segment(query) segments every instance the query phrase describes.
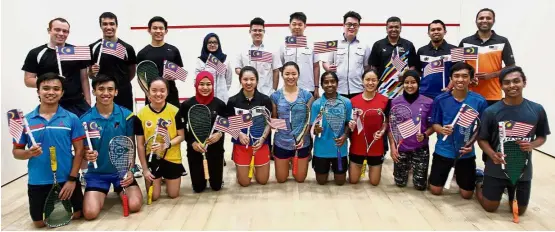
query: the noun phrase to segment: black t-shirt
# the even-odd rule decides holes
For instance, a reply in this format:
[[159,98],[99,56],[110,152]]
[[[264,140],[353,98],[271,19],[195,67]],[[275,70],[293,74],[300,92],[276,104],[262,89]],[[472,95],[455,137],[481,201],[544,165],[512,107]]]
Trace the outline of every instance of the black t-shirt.
[[[23,65],[22,70],[27,72],[34,73],[39,77],[41,75],[50,72],[57,73],[59,74],[56,52],[55,48],[49,48],[46,43],[29,51]],[[88,66],[89,61],[61,61],[62,75],[66,78],[63,83],[65,91],[61,99],[61,102],[71,101],[75,101],[84,99],[83,91],[81,81],[80,71]],[[73,46],[73,45],[66,43],[65,46]]]
[[[185,131],[185,140],[187,143],[187,153],[198,153],[192,147],[193,142],[197,142],[192,132],[188,126],[188,113],[190,108],[195,104],[199,104],[195,96],[185,101],[181,104],[179,112],[180,112],[184,122],[186,130]],[[227,117],[226,104],[221,100],[215,97],[207,106],[211,112],[211,125],[213,126],[217,116],[223,117]],[[207,153],[212,154],[223,154],[225,150],[224,149],[225,134],[221,137],[219,141],[212,145],[208,146]]]
[[419,63],[419,59],[416,54],[416,50],[412,42],[403,38],[399,38],[397,44],[392,45],[389,41],[387,37],[377,41],[373,45],[369,60],[369,65],[377,68],[378,74],[380,78],[383,74],[388,64],[391,60],[391,56],[394,49],[399,48],[399,55],[402,56],[405,54],[408,56],[408,67],[418,67]]
[[[261,93],[256,89],[252,99],[248,100],[244,93],[242,88],[237,94],[229,98],[228,100],[226,109],[228,116],[233,116],[237,115],[235,110],[249,110],[257,106],[264,106],[270,112],[272,112],[272,102],[270,98],[266,95]],[[271,133],[267,137],[264,143],[266,144],[270,144],[271,137]],[[232,142],[236,144],[240,144],[239,140],[232,138]],[[245,134],[247,134],[247,128],[240,130]]]
[[[119,88],[130,88],[131,86],[130,78],[129,73],[129,66],[137,63],[137,58],[133,47],[122,40],[118,38],[117,43],[123,45],[126,50],[126,55],[124,60],[112,55],[106,54],[102,54],[99,66],[100,66],[99,74],[103,74],[113,76],[118,80]],[[98,57],[102,43],[102,39],[98,39],[98,40],[88,46],[91,50],[91,55],[92,59],[89,65],[92,65],[98,61]]]

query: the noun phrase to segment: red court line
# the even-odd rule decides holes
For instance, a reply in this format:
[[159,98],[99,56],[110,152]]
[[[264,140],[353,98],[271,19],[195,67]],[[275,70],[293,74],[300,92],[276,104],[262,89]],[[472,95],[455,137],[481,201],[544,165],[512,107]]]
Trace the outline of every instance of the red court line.
[[[214,24],[212,25],[173,25],[168,26],[168,29],[187,29],[208,28],[247,28],[251,26],[248,24]],[[313,27],[330,27],[343,26],[343,23],[310,23],[306,26]],[[429,23],[403,23],[402,26],[407,27],[427,27]],[[372,27],[385,26],[385,23],[362,23],[361,26],[366,27]],[[288,27],[290,24],[265,24],[265,27]],[[132,26],[130,30],[145,30],[149,28],[146,26]],[[460,24],[450,23],[445,26],[460,27]]]
[[[147,99],[145,98],[135,98],[136,103],[138,101],[144,101]],[[190,98],[179,98],[179,101],[183,101],[188,99]]]

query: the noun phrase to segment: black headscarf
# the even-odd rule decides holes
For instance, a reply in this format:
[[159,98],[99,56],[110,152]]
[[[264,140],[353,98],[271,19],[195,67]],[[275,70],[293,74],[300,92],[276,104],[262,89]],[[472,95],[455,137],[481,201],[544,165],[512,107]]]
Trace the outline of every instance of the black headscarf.
[[417,99],[420,94],[419,92],[420,84],[420,76],[417,71],[412,70],[408,70],[401,76],[400,81],[402,83],[404,83],[405,79],[410,76],[411,77],[412,77],[416,80],[417,84],[417,89],[415,93],[411,94],[410,94],[404,90],[403,91],[403,95],[406,101],[410,103],[411,105]]
[[213,33],[210,33],[205,36],[203,43],[203,46],[201,51],[201,55],[199,57],[202,61],[206,63],[207,60],[210,53],[211,53],[208,49],[208,42],[211,37],[215,37],[217,40],[219,44],[218,49],[214,52],[211,54],[220,60],[223,64],[225,62],[227,55],[222,52],[222,47],[221,42],[217,34]]

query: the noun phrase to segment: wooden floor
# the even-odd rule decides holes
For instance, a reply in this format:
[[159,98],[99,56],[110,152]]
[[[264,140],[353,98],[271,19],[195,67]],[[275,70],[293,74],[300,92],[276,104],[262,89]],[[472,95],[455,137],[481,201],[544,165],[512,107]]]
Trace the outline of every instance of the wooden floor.
[[[299,184],[292,179],[283,184],[278,184],[273,176],[274,171],[272,166],[270,183],[264,186],[254,184],[246,188],[240,187],[235,180],[235,170],[233,162],[229,160],[230,144],[226,142],[228,164],[225,168],[225,187],[219,192],[208,191],[200,194],[193,194],[189,176],[183,177],[181,195],[178,199],[170,199],[164,197],[150,206],[144,205],[140,212],[123,218],[119,201],[114,193],[110,193],[103,210],[98,219],[93,221],[77,220],[58,230],[555,230],[555,158],[536,152],[534,154],[534,177],[531,201],[526,215],[522,216],[520,225],[512,223],[505,194],[501,208],[495,213],[486,213],[475,199],[463,200],[458,196],[456,184],[443,196],[434,196],[427,192],[415,191],[409,181],[409,187],[399,188],[394,185],[392,174],[392,160],[388,157],[384,164],[381,183],[378,187],[373,187],[366,181],[357,185],[336,186],[332,184],[321,186],[316,183],[312,168],[305,183]],[[35,230],[29,215],[27,192],[27,178],[23,177],[1,189],[1,230]],[[138,180],[143,190],[143,177]],[[483,165],[481,161],[477,161],[478,166]]]

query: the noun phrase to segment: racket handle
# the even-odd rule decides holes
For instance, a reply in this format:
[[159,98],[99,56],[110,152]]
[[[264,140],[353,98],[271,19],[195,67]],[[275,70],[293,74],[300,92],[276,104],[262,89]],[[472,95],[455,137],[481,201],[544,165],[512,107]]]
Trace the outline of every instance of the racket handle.
[[298,160],[297,153],[293,159],[293,163],[292,161],[293,166],[292,168],[292,172],[294,176],[297,175],[298,165]]
[[504,171],[505,167],[505,164],[501,164],[501,167]]
[[454,167],[452,167],[448,175],[446,182],[445,181],[444,188],[446,189],[450,189],[451,185],[451,183],[454,173]]
[[129,213],[128,198],[126,194],[123,194],[122,197],[122,201],[123,213],[124,217],[130,216],[129,215]]
[[363,162],[361,170],[361,177],[365,177],[365,174],[367,165],[367,161],[366,158]]
[[339,149],[338,147],[337,153],[338,169],[341,172],[343,170],[342,163],[341,154]]
[[254,155],[253,157],[252,155],[251,160],[249,167],[249,170],[248,177],[251,178],[253,177],[254,167]]
[[204,173],[205,179],[208,180],[210,179],[209,172],[208,168],[207,161],[205,158],[203,161]]
[[517,200],[516,199],[516,195],[515,198],[512,203],[513,222],[515,223],[519,223],[519,215],[518,211],[519,212]]
[[93,161],[93,165],[96,170],[98,167],[97,162],[95,161]]
[[147,205],[153,204],[152,203],[153,187],[152,185],[148,188],[147,195]]

